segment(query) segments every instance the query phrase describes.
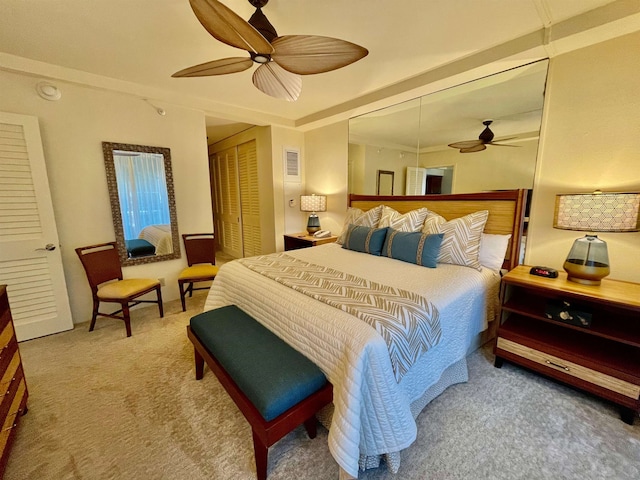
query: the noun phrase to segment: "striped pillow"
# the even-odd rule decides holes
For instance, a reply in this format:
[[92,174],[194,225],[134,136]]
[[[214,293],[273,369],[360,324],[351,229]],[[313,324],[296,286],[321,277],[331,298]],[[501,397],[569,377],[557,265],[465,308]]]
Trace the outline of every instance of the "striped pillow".
[[488,210],[483,210],[458,218],[449,221],[430,211],[421,232],[430,234],[443,233],[444,236],[438,257],[438,262],[466,266],[480,270],[482,269],[479,259],[481,236],[488,218]]
[[359,226],[351,224],[348,228],[342,248],[370,254],[380,256],[385,240],[388,228],[374,228],[363,226]]
[[378,227],[380,228],[389,227],[395,230],[403,232],[418,232],[420,231],[429,212],[429,210],[425,208],[416,209],[404,214],[401,214],[392,208],[387,206],[383,206],[382,212]]
[[436,268],[438,255],[443,236],[443,234],[428,234],[420,232],[400,232],[391,228],[388,228],[381,255],[407,262],[431,268]]
[[348,208],[342,231],[337,241],[339,245],[344,243],[349,225],[365,226],[368,227],[377,228],[382,210],[382,204],[365,212],[361,209],[350,207]]

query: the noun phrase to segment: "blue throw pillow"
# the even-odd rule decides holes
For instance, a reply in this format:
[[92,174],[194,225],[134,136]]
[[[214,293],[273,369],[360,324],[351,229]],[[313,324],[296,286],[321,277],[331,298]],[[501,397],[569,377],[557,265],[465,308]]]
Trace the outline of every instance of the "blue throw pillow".
[[387,228],[374,228],[350,224],[347,230],[342,248],[370,254],[380,256],[387,232]]
[[435,269],[441,245],[444,234],[428,234],[420,232],[402,232],[389,228],[382,251],[382,255],[403,261]]

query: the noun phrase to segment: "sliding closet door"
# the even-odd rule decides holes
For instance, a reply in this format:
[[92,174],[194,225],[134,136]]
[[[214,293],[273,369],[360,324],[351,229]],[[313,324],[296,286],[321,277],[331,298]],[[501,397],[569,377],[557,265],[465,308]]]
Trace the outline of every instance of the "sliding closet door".
[[241,206],[243,252],[244,258],[262,254],[260,205],[256,141],[253,140],[237,146],[239,182]]
[[215,187],[216,219],[216,234],[219,247],[223,252],[235,258],[243,257],[240,193],[238,185],[238,164],[236,156],[236,146],[215,154],[214,163],[216,183]]

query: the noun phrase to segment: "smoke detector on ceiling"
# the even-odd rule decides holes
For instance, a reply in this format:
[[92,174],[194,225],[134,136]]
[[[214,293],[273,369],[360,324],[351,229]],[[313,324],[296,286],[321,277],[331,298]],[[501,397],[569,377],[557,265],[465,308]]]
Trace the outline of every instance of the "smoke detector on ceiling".
[[36,85],[36,91],[40,97],[46,100],[52,101],[56,101],[60,99],[62,95],[60,90],[54,85],[50,83],[46,82],[41,82]]

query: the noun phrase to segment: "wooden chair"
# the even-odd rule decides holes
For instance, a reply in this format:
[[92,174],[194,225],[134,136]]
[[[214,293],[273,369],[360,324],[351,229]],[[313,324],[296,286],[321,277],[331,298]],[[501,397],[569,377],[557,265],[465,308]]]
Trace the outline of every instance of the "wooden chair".
[[188,292],[190,297],[192,297],[193,291],[196,290],[208,289],[210,287],[194,287],[195,283],[213,280],[217,274],[219,267],[215,266],[215,238],[213,233],[200,233],[198,234],[182,234],[188,265],[178,276],[178,282],[182,306],[182,310],[186,312],[185,297]]
[[[80,247],[75,249],[85,270],[91,288],[93,300],[93,312],[89,331],[93,331],[97,317],[101,316],[119,319],[125,322],[127,337],[131,337],[130,312],[130,307],[143,303],[158,303],[160,317],[163,317],[163,307],[160,281],[156,279],[138,278],[124,280],[120,263],[116,242],[109,242],[84,247]],[[99,311],[99,302],[116,303],[121,304],[121,309],[112,313],[103,313]],[[157,300],[141,300],[137,298],[156,290]]]

